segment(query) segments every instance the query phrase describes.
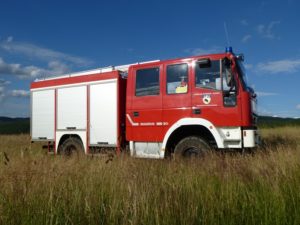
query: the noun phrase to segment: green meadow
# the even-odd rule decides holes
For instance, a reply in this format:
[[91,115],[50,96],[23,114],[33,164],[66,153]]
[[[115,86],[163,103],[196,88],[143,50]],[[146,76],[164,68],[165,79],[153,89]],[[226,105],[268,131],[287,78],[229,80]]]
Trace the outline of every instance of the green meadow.
[[263,145],[253,153],[211,153],[204,158],[185,161],[138,159],[132,158],[125,154],[118,156],[88,156],[82,155],[70,157],[49,155],[42,149],[40,144],[30,144],[30,137],[26,135],[0,135],[0,224],[189,224],[261,224],[265,225],[300,224],[300,126],[262,129]]

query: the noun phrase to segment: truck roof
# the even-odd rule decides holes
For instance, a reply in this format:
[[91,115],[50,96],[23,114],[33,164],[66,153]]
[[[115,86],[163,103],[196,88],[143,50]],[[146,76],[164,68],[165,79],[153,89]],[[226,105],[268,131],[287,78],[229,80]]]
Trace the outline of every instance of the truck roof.
[[159,62],[164,63],[173,62],[171,61],[191,60],[197,58],[205,58],[207,57],[212,58],[216,58],[223,57],[226,55],[230,55],[230,53],[222,53],[218,54],[213,54],[201,55],[181,58],[162,60],[155,60],[140,62],[135,63],[116,66],[107,66],[105,67],[88,70],[71,73],[61,75],[57,76],[35,79],[34,82],[38,82],[42,81],[59,79],[64,78],[74,77],[88,75],[98,74],[115,71],[119,71],[125,73],[127,73],[130,66],[136,66],[144,64],[154,64]]
[[161,60],[150,60],[152,61],[139,62],[131,64],[122,65],[116,66],[107,66],[105,67],[88,70],[71,73],[61,75],[57,76],[35,79],[34,82],[49,80],[59,79],[64,78],[80,76],[97,74],[102,73],[110,72],[114,71],[118,71],[126,73],[127,72],[129,67],[133,65],[137,65],[151,63],[158,62]]

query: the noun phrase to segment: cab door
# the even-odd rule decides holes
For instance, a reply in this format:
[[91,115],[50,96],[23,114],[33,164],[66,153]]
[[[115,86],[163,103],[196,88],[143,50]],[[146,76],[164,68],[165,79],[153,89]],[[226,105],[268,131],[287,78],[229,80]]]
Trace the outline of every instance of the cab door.
[[162,120],[162,103],[161,80],[162,66],[158,65],[147,66],[147,65],[144,66],[140,65],[134,68],[131,73],[132,75],[131,80],[133,88],[130,99],[131,103],[131,107],[126,116],[130,126],[129,133],[128,137],[129,137],[131,141],[138,142],[162,142],[162,128],[160,124]]
[[193,117],[203,118],[209,121],[217,127],[240,126],[241,121],[240,104],[240,100],[238,94],[237,83],[237,79],[231,71],[230,66],[226,68],[223,59],[217,58],[205,59],[195,60],[193,71],[193,86],[192,103],[194,112]]
[[166,133],[171,126],[179,120],[183,118],[191,117],[191,84],[190,80],[191,68],[191,63],[186,61],[178,61],[170,63],[164,65],[164,74],[163,107],[163,122],[164,132]]

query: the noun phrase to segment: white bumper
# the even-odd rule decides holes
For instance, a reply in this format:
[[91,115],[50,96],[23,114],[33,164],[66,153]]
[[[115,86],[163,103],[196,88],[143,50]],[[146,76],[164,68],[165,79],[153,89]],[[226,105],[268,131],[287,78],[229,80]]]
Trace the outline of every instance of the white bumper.
[[252,148],[258,146],[260,139],[257,129],[243,129],[240,127],[224,127],[220,128],[217,128],[219,135],[220,136],[215,136],[215,139],[219,138],[219,144],[220,142],[224,145],[218,145],[218,148]]
[[243,131],[243,138],[244,148],[250,148],[258,146],[258,145],[260,142],[260,137],[258,131],[255,129],[246,129],[244,130]]

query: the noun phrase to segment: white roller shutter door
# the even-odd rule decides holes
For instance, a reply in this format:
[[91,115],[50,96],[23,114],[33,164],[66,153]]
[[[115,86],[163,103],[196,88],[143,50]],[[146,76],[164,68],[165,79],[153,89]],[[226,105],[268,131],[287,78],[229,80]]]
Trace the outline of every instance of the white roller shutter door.
[[117,81],[115,81],[98,84],[92,85],[90,87],[90,145],[102,144],[117,145]]
[[55,106],[55,91],[53,90],[42,90],[40,91],[33,91],[31,95],[32,112],[31,119],[31,135],[33,140],[42,140],[40,139],[54,140],[55,112],[54,114]]
[[87,119],[87,86],[76,86],[78,87],[73,87],[59,88],[57,91],[57,129],[86,129]]

